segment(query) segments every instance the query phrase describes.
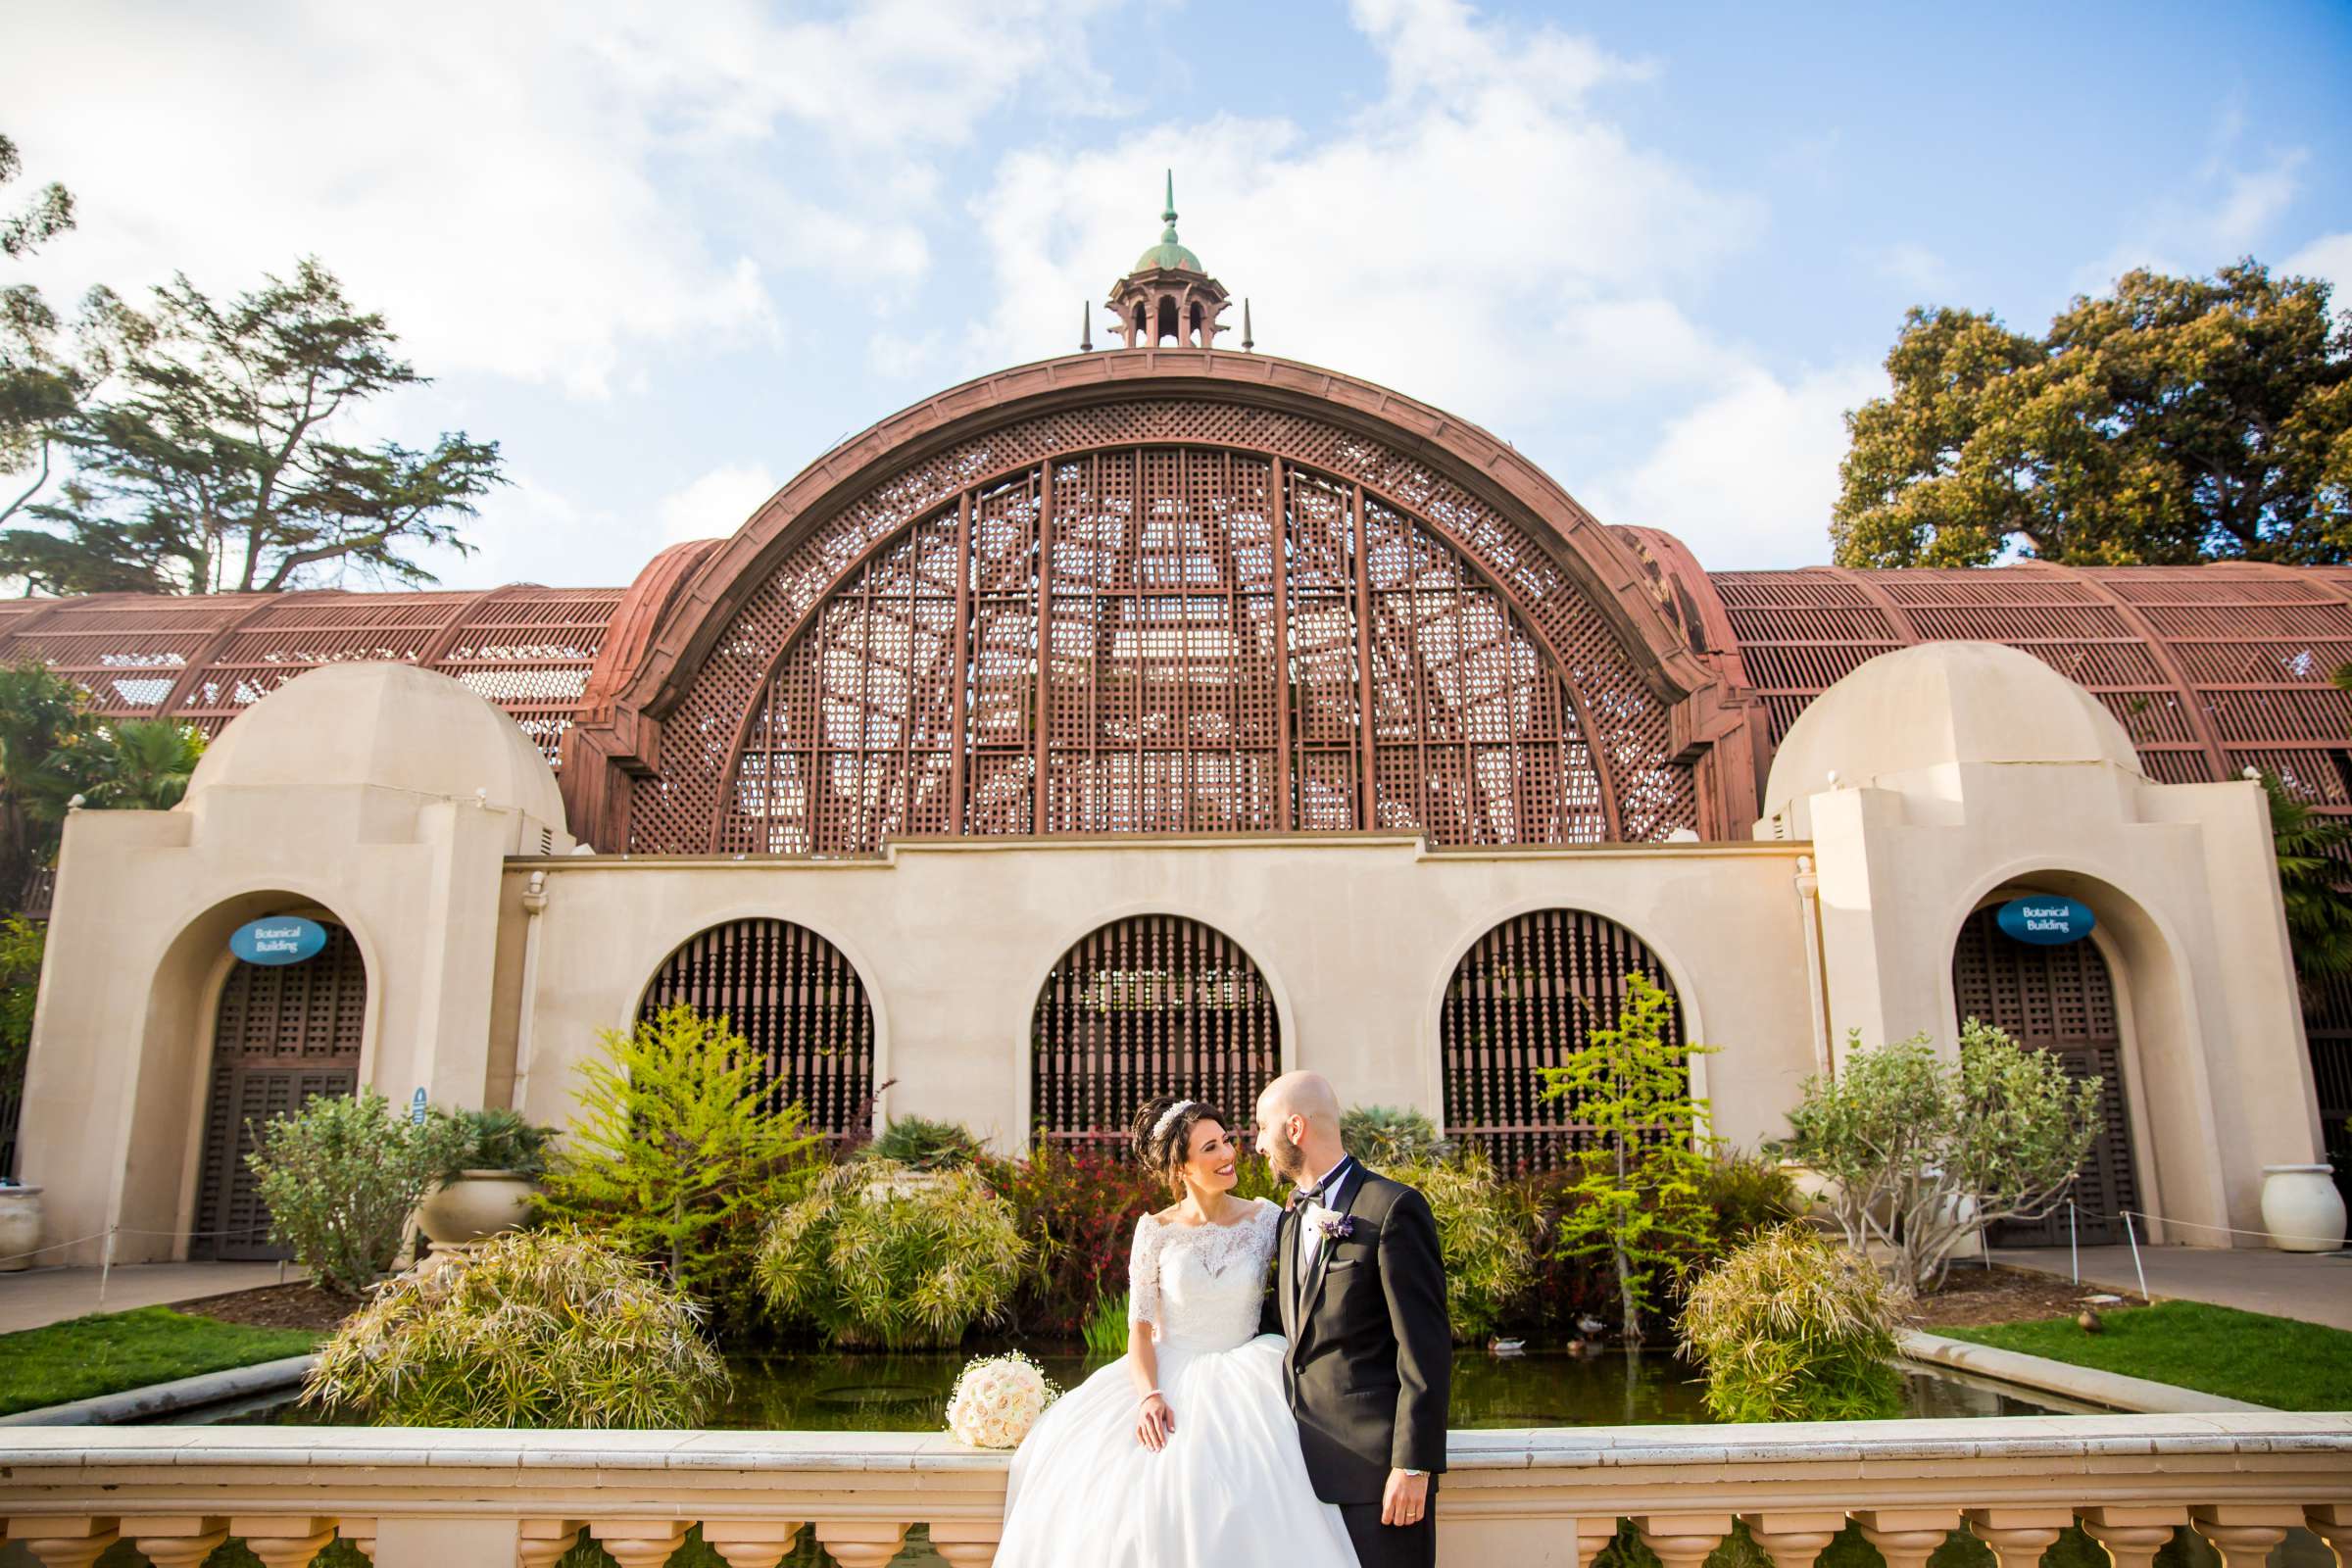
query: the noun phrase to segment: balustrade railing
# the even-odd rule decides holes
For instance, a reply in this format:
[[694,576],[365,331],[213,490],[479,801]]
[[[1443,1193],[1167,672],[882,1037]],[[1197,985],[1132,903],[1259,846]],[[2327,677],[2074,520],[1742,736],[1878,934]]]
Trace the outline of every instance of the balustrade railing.
[[[0,1446],[0,1525],[43,1568],[85,1568],[125,1540],[158,1568],[192,1568],[235,1537],[268,1568],[302,1568],[337,1538],[381,1568],[548,1568],[584,1538],[624,1568],[660,1568],[699,1526],[703,1545],[733,1568],[771,1568],[812,1540],[841,1568],[882,1568],[921,1525],[936,1557],[957,1568],[990,1565],[1001,1536],[1006,1458],[929,1436],[848,1433],[658,1433],[152,1428],[15,1430]],[[1802,1568],[1851,1526],[1894,1568],[1920,1568],[1958,1532],[1984,1544],[2001,1568],[2032,1568],[2061,1533],[2078,1525],[2121,1568],[2147,1568],[2182,1529],[2212,1544],[2224,1568],[2260,1568],[2291,1530],[2307,1529],[2342,1562],[2352,1545],[2352,1415],[2053,1416],[1787,1426],[1647,1427],[1455,1432],[1441,1494],[1441,1563],[1488,1568],[1590,1568],[1626,1520],[1667,1568],[1699,1568],[1739,1526],[1777,1568]]]

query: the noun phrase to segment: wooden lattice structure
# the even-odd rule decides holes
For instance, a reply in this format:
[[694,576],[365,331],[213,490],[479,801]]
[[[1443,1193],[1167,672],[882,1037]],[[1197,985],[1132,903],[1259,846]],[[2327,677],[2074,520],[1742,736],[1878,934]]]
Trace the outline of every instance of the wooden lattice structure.
[[[1586,1047],[1593,1030],[1615,1028],[1622,1018],[1630,975],[1639,973],[1672,997],[1675,984],[1656,956],[1624,926],[1586,910],[1549,907],[1516,916],[1490,929],[1460,959],[1445,993],[1440,1021],[1446,1136],[1486,1154],[1504,1170],[1553,1166],[1591,1132],[1572,1098],[1545,1099],[1539,1068],[1560,1065],[1569,1054]],[[1677,1048],[1687,1043],[1679,1004],[1669,1011],[1664,1038]]]
[[846,956],[822,937],[803,926],[777,919],[748,917],[703,930],[671,954],[646,987],[639,1014],[648,1020],[664,1006],[683,1003],[706,1018],[725,1018],[765,1065],[765,1108],[773,1114],[794,1103],[804,1108],[810,1129],[832,1139],[866,1131],[874,1097],[875,1028],[863,982]]
[[1144,1102],[1175,1086],[1233,1116],[1237,1133],[1250,1122],[1259,1091],[1282,1070],[1280,1021],[1271,990],[1249,954],[1225,934],[1196,920],[1168,914],[1144,914],[1112,922],[1087,935],[1064,954],[1042,984],[1032,1020],[1032,1114],[1038,1134],[1056,1141],[1116,1142],[1124,1137]]

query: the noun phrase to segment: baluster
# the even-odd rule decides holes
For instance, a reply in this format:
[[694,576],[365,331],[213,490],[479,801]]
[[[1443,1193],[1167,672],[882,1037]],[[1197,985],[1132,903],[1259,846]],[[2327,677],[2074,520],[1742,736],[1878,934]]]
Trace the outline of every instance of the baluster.
[[43,1568],[87,1568],[121,1538],[113,1517],[80,1516],[17,1516],[10,1521],[6,1539],[12,1544],[22,1544]]
[[884,1568],[900,1551],[909,1523],[874,1520],[819,1520],[813,1528],[817,1540],[842,1568]]
[[517,1568],[550,1568],[576,1544],[583,1527],[577,1520],[524,1519],[518,1523]]
[[[1925,1568],[1928,1559],[1961,1524],[1957,1511],[1949,1509],[1859,1510],[1852,1516],[1861,1525],[1864,1539],[1880,1551],[1889,1568]],[[2004,1560],[2001,1568],[2026,1568]],[[2055,1529],[2048,1539],[2055,1540]]]
[[2307,1527],[2332,1549],[2339,1568],[2352,1568],[2352,1503],[2310,1504],[2306,1510]]
[[955,1568],[991,1568],[1000,1544],[1003,1529],[1001,1519],[984,1520],[933,1521],[929,1528],[931,1544],[941,1558]]
[[669,1518],[623,1518],[593,1521],[588,1528],[592,1536],[622,1568],[661,1568],[683,1542],[693,1522]]
[[2080,1511],[2082,1530],[2105,1548],[2115,1568],[2151,1568],[2155,1553],[2171,1541],[2177,1528],[2188,1522],[2187,1509],[2176,1507],[2096,1506]]
[[372,1518],[346,1518],[339,1521],[336,1528],[338,1537],[372,1562],[376,1552],[377,1521]]
[[1811,1568],[1817,1556],[1841,1531],[1846,1523],[1843,1512],[1826,1511],[1772,1511],[1741,1514],[1751,1537],[1779,1568]]
[[2034,1568],[2043,1552],[2073,1521],[2071,1509],[2034,1508],[1984,1508],[1967,1510],[1968,1528],[1993,1551],[2002,1568]]
[[2220,1551],[2225,1568],[2262,1568],[2272,1548],[2283,1540],[2286,1530],[2304,1524],[2304,1512],[2300,1507],[2247,1504],[2202,1505],[2191,1509],[2191,1526]]
[[734,1568],[773,1568],[791,1548],[804,1523],[797,1521],[728,1520],[704,1522],[704,1542]]
[[1672,1515],[1668,1514],[1638,1516],[1634,1521],[1642,1541],[1654,1551],[1666,1568],[1698,1568],[1731,1531],[1734,1517],[1729,1513]]
[[1592,1568],[1600,1553],[1615,1538],[1618,1522],[1613,1518],[1580,1518],[1569,1522],[1576,1533],[1576,1554],[1579,1568]]
[[230,1516],[228,1534],[242,1539],[248,1548],[267,1568],[306,1568],[334,1537],[336,1521],[330,1517],[307,1516]]
[[197,1568],[227,1537],[226,1518],[218,1516],[161,1515],[122,1518],[118,1530],[158,1568]]

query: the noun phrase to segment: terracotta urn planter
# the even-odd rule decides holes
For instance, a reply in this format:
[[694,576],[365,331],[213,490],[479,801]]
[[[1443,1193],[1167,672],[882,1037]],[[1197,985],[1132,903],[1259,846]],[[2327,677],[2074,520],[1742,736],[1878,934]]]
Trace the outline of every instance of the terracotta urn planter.
[[2331,1167],[2325,1163],[2265,1166],[2261,1207],[2264,1224],[2278,1250],[2299,1252],[2328,1252],[2344,1247],[2347,1225],[2346,1205],[2332,1179]]
[[27,1255],[40,1246],[43,1223],[42,1188],[38,1186],[0,1186],[0,1271],[11,1272],[30,1268],[37,1259]]
[[462,1246],[519,1228],[525,1220],[529,1205],[538,1189],[534,1181],[506,1170],[466,1169],[456,1180],[436,1188],[417,1208],[417,1228],[437,1247]]

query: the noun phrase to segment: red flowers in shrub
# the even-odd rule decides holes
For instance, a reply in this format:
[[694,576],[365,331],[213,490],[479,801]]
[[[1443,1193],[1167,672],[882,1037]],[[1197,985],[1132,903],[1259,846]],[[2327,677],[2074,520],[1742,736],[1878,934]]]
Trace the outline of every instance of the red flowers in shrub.
[[1037,1262],[1012,1302],[1013,1326],[1019,1334],[1073,1339],[1081,1335],[1099,1298],[1124,1292],[1134,1222],[1138,1215],[1166,1205],[1166,1192],[1117,1145],[1079,1145],[1040,1142],[1025,1160],[987,1159],[981,1168],[995,1190],[1014,1207],[1021,1236],[1032,1246]]

